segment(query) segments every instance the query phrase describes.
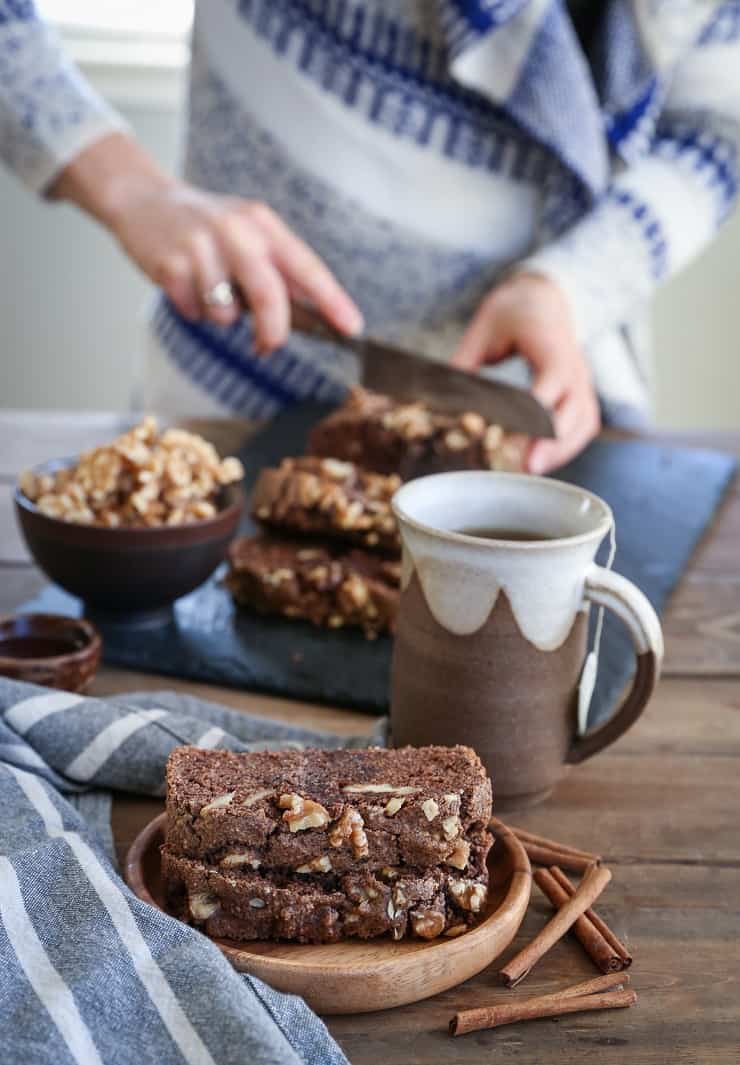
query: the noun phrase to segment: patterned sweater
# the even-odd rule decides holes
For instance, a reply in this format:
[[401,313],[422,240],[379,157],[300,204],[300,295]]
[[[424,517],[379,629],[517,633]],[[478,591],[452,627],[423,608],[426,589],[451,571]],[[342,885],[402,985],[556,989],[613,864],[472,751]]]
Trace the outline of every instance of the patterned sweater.
[[[608,0],[585,53],[563,0],[199,0],[193,35],[186,176],[209,190],[265,200],[325,259],[362,308],[371,333],[447,358],[483,295],[511,265],[524,265],[552,277],[565,291],[607,412],[622,423],[648,407],[648,364],[636,327],[655,286],[670,277],[707,244],[732,205],[737,191],[740,132],[740,1],[729,0]],[[0,0],[0,155],[33,189],[43,190],[74,153],[121,123],[71,66],[30,0]],[[249,318],[228,329],[186,322],[162,299],[152,325],[171,356],[194,381],[242,414],[265,415],[306,396],[338,397],[354,374],[353,363],[337,349],[296,338],[266,361],[252,356]]]

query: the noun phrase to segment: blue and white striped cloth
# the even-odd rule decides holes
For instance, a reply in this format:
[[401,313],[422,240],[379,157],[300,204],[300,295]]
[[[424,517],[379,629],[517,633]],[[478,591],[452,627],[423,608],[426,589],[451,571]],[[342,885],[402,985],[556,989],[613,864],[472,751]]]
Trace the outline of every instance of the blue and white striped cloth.
[[347,1060],[322,1023],[299,998],[278,993],[254,977],[237,973],[206,937],[135,898],[115,870],[110,829],[110,789],[153,796],[162,795],[165,761],[173,747],[186,744],[242,750],[310,744],[329,747],[347,744],[336,737],[281,725],[172,693],[132,695],[123,699],[99,700],[0,679],[0,1061],[4,1065],[114,1065],[345,1065]]

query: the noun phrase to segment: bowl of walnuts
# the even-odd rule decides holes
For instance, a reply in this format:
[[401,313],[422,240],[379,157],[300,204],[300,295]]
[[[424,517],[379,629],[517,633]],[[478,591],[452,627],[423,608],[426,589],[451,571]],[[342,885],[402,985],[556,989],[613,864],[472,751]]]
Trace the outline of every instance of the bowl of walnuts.
[[86,613],[106,621],[150,623],[168,618],[173,602],[206,581],[222,561],[238,526],[244,502],[240,485],[244,472],[238,458],[221,459],[211,443],[181,428],[169,428],[158,434],[155,419],[148,417],[120,437],[77,458],[48,461],[21,475],[14,496],[18,521],[33,559],[51,580],[84,602]]

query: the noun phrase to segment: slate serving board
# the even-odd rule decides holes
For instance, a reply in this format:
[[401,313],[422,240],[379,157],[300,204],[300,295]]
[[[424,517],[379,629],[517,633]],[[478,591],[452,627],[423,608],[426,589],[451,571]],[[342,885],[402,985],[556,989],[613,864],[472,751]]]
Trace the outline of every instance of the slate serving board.
[[[171,623],[154,629],[104,628],[104,660],[110,664],[312,701],[380,712],[387,710],[391,639],[383,638],[368,643],[359,632],[319,630],[299,622],[263,618],[236,611],[221,583],[222,571],[195,592],[177,602]],[[613,567],[641,587],[659,613],[686,565],[696,543],[712,517],[731,478],[736,463],[730,456],[705,450],[679,449],[646,442],[598,442],[557,474],[558,478],[594,491],[607,501],[615,513],[618,549]],[[319,404],[306,404],[282,414],[248,444],[241,456],[247,472],[246,486],[249,491],[261,466],[275,464],[282,456],[302,453],[310,426],[329,409]],[[634,656],[627,634],[619,622],[607,615],[600,651],[599,672],[589,720],[594,724],[607,716],[630,676]],[[81,603],[51,585],[24,608],[78,615]],[[607,547],[603,544],[598,561],[604,561]],[[243,528],[252,528],[248,517]]]

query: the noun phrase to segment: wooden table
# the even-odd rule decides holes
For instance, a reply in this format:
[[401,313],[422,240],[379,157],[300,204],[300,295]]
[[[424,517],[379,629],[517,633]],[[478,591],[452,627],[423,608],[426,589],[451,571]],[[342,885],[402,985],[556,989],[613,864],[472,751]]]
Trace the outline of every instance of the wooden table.
[[[740,1057],[740,489],[736,481],[673,598],[664,619],[667,642],[666,668],[656,696],[638,725],[608,751],[572,771],[547,804],[510,820],[535,831],[604,853],[615,875],[600,909],[634,951],[633,984],[641,996],[635,1009],[616,1013],[576,1015],[556,1021],[541,1021],[449,1039],[446,1024],[455,1009],[541,993],[594,974],[578,943],[567,939],[556,946],[518,991],[501,990],[494,971],[486,971],[463,986],[425,1002],[384,1013],[331,1018],[328,1025],[354,1064],[416,1065],[515,1061],[524,1065],[610,1061],[624,1065],[738,1063]],[[10,499],[12,481],[20,468],[50,456],[68,454],[110,437],[123,420],[111,415],[0,414],[0,612],[12,611],[44,583],[28,560],[14,528]],[[92,689],[95,695],[164,687],[184,689],[263,716],[349,733],[370,730],[373,717],[105,667]],[[162,805],[151,800],[119,797],[114,804],[114,830],[120,856],[138,830]],[[542,924],[549,908],[534,889],[533,903],[515,945],[522,945]],[[243,424],[231,422],[204,426],[221,447],[235,446],[247,431]],[[740,435],[676,440],[719,447],[740,455]]]

